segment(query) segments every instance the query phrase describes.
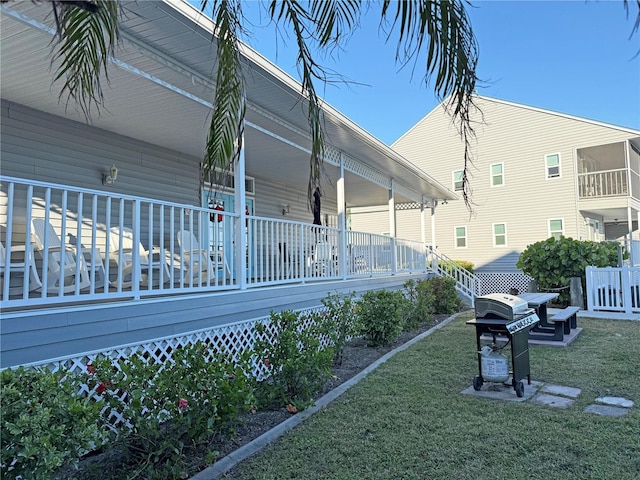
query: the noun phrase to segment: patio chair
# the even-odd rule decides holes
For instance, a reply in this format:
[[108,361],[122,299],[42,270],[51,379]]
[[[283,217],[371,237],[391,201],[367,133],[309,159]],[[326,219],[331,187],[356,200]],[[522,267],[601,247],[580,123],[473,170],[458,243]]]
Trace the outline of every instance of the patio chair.
[[336,272],[335,263],[333,256],[333,249],[331,243],[321,242],[316,244],[313,250],[311,258],[311,274],[315,276],[326,276],[334,274]]
[[[85,259],[81,252],[77,254],[76,247],[62,242],[53,226],[41,218],[32,219],[32,225],[35,242],[35,252],[44,261],[45,249],[45,238],[48,238],[47,259],[48,266],[46,274],[47,282],[47,292],[56,293],[62,288],[63,293],[70,293],[75,291],[77,286],[80,290],[87,288],[90,284],[90,280]],[[76,279],[76,271],[80,273]],[[43,271],[41,278],[45,275]]]
[[[133,283],[134,255],[134,249],[133,230],[127,227],[112,227],[110,230],[110,261],[114,261],[118,266],[118,277],[115,281],[110,282],[112,286],[116,286],[122,281],[122,288],[130,288]],[[149,278],[153,270],[157,271],[157,275],[153,275],[153,283],[159,286],[162,275],[162,283],[167,283],[170,279],[170,273],[167,261],[170,257],[169,251],[160,252],[159,248],[153,247],[152,251],[145,249],[142,244],[138,241],[139,271],[139,277],[142,285],[148,285]]]
[[[30,245],[12,245],[10,249],[10,255],[8,269],[6,263],[6,248],[0,241],[0,296],[3,294],[5,281],[9,282],[9,295],[20,295],[23,291],[25,270],[29,270],[28,291],[32,291],[42,288],[42,283],[38,274],[35,263],[33,247]],[[23,282],[15,282],[11,286],[11,279],[16,276],[21,277]]]
[[180,230],[177,234],[177,241],[181,251],[181,256],[185,271],[184,280],[185,284],[196,286],[201,284],[206,285],[215,279],[214,269],[214,265],[210,257],[210,252],[201,248],[197,239],[192,232],[185,230]]

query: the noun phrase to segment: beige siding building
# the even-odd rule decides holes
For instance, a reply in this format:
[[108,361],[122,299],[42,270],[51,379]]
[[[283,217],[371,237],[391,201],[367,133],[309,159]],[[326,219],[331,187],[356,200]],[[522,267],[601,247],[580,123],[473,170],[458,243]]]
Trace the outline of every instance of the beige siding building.
[[[423,221],[418,209],[396,211],[396,235],[401,238],[424,239],[428,245],[434,241],[439,251],[451,258],[473,262],[478,273],[517,272],[515,265],[519,255],[529,244],[554,236],[562,235],[578,239],[601,241],[607,239],[630,238],[630,232],[637,229],[637,219],[640,208],[640,131],[485,97],[477,97],[476,136],[473,146],[474,162],[468,173],[472,195],[472,212],[468,210],[463,201],[438,202],[435,208],[435,222],[431,221],[429,207]],[[442,106],[438,106],[393,144],[392,148],[448,188],[462,196],[463,145],[455,127]],[[352,210],[350,227],[355,230],[378,227],[381,233],[390,231],[386,205],[378,209]]]

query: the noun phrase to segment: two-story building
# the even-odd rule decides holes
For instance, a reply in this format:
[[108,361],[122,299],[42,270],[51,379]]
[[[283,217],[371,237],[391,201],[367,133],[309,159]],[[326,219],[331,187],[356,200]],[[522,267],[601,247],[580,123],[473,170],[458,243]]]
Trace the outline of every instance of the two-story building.
[[[476,137],[472,144],[473,164],[469,169],[472,207],[471,212],[462,201],[432,204],[437,223],[425,220],[426,243],[437,246],[438,251],[451,258],[472,262],[483,284],[495,291],[506,291],[510,288],[526,289],[528,280],[515,268],[519,255],[530,243],[561,235],[583,240],[624,240],[629,248],[629,239],[638,240],[638,218],[640,214],[640,131],[510,102],[479,96],[474,117]],[[464,161],[464,146],[456,129],[442,106],[438,106],[395,142],[392,148],[461,196]],[[396,233],[403,238],[421,239],[420,214],[414,207],[397,212]],[[374,231],[387,232],[389,227],[376,207],[351,211],[351,226],[356,230],[366,225]],[[640,252],[633,252],[633,258],[640,258]]]

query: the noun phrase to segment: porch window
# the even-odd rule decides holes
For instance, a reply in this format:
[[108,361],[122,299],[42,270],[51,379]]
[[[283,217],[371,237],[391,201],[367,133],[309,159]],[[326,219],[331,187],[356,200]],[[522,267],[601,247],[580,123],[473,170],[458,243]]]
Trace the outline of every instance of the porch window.
[[564,235],[563,226],[563,219],[549,219],[549,237],[553,237],[558,240]]
[[507,246],[506,231],[506,223],[499,223],[497,224],[493,224],[493,242],[494,246]]
[[492,187],[498,186],[502,186],[504,183],[504,163],[498,163],[490,165],[491,183]]
[[560,178],[560,156],[559,152],[554,154],[550,154],[545,156],[546,171],[546,179],[556,178]]
[[454,191],[462,191],[463,189],[463,170],[460,170],[452,172],[453,181],[453,185]]
[[467,231],[466,226],[458,226],[460,227],[455,227],[455,247],[458,248],[466,248],[467,246]]

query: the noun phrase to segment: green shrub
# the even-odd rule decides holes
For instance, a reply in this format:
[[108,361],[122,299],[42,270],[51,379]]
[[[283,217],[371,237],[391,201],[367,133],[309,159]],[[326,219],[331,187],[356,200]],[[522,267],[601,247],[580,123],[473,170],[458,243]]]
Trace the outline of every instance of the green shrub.
[[[522,252],[516,265],[520,269],[535,280],[539,288],[543,290],[557,289],[569,286],[571,277],[581,277],[583,284],[583,291],[585,286],[585,270],[587,266],[604,267],[617,265],[618,259],[618,244],[614,242],[579,241],[568,237],[551,238],[531,244]],[[560,298],[561,302],[568,300]],[[568,291],[564,295],[569,296]]]
[[422,282],[423,284],[424,295],[432,302],[432,311],[436,314],[443,314],[454,313],[460,310],[462,306],[462,302],[458,295],[456,288],[456,282],[453,278],[447,277],[442,277],[434,276]]
[[407,331],[417,327],[423,323],[431,320],[433,312],[434,302],[435,300],[432,293],[428,288],[424,280],[416,282],[414,279],[406,281],[403,285],[405,296],[408,300],[404,315],[403,329]]
[[173,351],[173,360],[161,365],[148,360],[143,354],[135,354],[115,366],[110,358],[98,358],[89,366],[89,385],[94,388],[97,394],[103,396],[110,408],[103,412],[111,418],[116,411],[123,417],[124,424],[119,425],[119,432],[114,442],[123,451],[128,462],[135,465],[141,476],[152,479],[180,478],[185,449],[203,442],[207,436],[218,431],[223,424],[236,418],[239,413],[248,410],[254,403],[252,383],[247,374],[248,358],[241,358],[234,361],[221,354],[213,354],[203,343]]
[[358,304],[358,315],[362,333],[366,338],[371,346],[379,346],[385,344],[394,342],[398,337],[402,331],[403,325],[403,318],[406,306],[406,300],[402,291],[395,291],[379,290],[377,291],[369,291],[364,294]]
[[334,361],[335,364],[340,364],[342,360],[342,356],[344,348],[348,340],[359,333],[358,317],[356,311],[355,293],[347,294],[330,294],[321,300],[325,310],[321,315],[324,333],[328,336],[330,342],[333,347],[335,356]]
[[448,261],[442,261],[438,264],[441,268],[450,273],[452,272],[454,268],[461,268],[468,271],[470,273],[474,273],[474,264],[471,262],[463,260],[452,260]]
[[48,370],[20,367],[16,369],[5,369],[0,373],[1,385],[2,419],[0,423],[0,436],[2,443],[0,463],[1,478],[49,479],[56,470],[66,465],[77,463],[81,455],[100,442],[102,437],[98,426],[100,417],[100,405],[86,396],[79,394],[81,382],[78,376],[67,372],[52,373]]
[[330,377],[332,373],[331,367],[334,359],[334,348],[321,346],[323,327],[293,311],[287,310],[279,313],[272,312],[268,322],[256,324],[255,329],[259,337],[254,346],[254,353],[256,361],[264,365],[267,371],[267,377],[256,384],[256,395],[259,406],[269,407],[291,405],[300,410],[312,404],[312,398]]

